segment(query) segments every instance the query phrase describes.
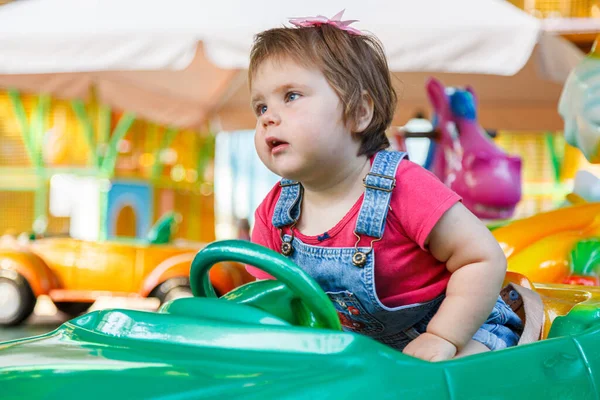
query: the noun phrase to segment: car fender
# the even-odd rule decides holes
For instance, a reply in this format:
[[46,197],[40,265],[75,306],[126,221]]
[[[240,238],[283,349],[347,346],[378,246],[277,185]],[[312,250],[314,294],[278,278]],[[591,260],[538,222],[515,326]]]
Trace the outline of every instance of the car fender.
[[144,280],[140,292],[143,297],[147,297],[151,292],[156,287],[169,279],[179,277],[185,277],[189,279],[191,263],[196,253],[194,252],[188,252],[170,257],[158,264],[148,275]]
[[15,250],[0,250],[0,276],[10,278],[14,278],[15,273],[22,275],[27,281],[33,292],[36,297],[40,295],[47,294],[52,290],[59,286],[56,276],[42,259],[31,252]]
[[[140,292],[142,296],[147,297],[152,291],[156,287],[169,279],[175,278],[184,277],[189,279],[191,264],[196,254],[195,252],[190,252],[171,257],[160,263],[145,279]],[[218,293],[224,294],[241,285],[254,280],[252,276],[246,272],[244,266],[238,263],[228,262],[222,262],[215,265],[210,271],[211,282]]]

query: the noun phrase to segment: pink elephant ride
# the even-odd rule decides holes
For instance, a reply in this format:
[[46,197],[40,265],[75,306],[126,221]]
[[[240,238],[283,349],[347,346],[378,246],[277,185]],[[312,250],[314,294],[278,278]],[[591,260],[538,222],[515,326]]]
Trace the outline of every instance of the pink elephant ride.
[[463,198],[463,204],[481,219],[488,220],[508,219],[512,216],[521,197],[521,161],[519,157],[507,154],[497,146],[478,123],[476,109],[476,96],[471,86],[464,89],[446,87],[438,80],[431,78],[426,85],[428,97],[434,108],[434,129],[438,134],[430,167],[431,171]]

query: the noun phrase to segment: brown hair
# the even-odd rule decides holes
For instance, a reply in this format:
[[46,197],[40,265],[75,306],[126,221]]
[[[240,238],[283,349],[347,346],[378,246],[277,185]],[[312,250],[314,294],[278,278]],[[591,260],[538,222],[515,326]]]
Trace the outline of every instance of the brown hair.
[[317,66],[340,99],[344,107],[343,122],[353,125],[358,113],[363,91],[367,92],[372,98],[374,105],[373,117],[368,127],[363,132],[352,132],[361,142],[358,155],[371,156],[377,152],[391,146],[385,132],[391,123],[396,108],[397,96],[392,84],[389,70],[383,48],[378,39],[370,35],[354,35],[329,25],[322,25],[318,27],[288,28],[275,28],[260,33],[256,35],[250,58],[249,75],[250,86],[257,70],[264,61],[273,57],[282,58],[288,57],[304,66]]

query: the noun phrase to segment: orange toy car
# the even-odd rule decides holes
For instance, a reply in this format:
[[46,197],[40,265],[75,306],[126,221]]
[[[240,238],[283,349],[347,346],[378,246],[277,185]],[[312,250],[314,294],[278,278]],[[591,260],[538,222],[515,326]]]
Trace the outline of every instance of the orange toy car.
[[[88,242],[69,238],[51,238],[35,240],[23,246],[13,245],[0,248],[0,326],[18,325],[32,313],[38,295],[48,295],[60,310],[73,316],[83,312],[100,296],[157,297],[162,303],[178,297],[191,296],[189,285],[190,264],[197,252],[204,246],[197,243],[174,244],[170,240],[170,231],[159,230],[151,233],[148,240]],[[211,281],[221,295],[236,287],[253,280],[241,264],[222,263],[211,271]]]

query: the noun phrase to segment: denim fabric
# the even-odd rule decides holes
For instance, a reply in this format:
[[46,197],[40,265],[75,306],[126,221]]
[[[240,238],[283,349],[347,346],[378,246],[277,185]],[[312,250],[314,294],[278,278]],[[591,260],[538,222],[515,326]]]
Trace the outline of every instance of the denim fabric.
[[497,350],[517,345],[520,338],[520,334],[523,330],[523,324],[520,318],[504,301],[501,297],[499,297],[492,312],[485,323],[479,329],[472,338],[485,345],[492,350]]
[[272,223],[274,227],[279,228],[293,224],[300,217],[300,207],[302,196],[302,189],[300,183],[285,179],[280,180],[280,186],[282,187],[280,195],[273,214]]
[[[413,338],[411,328],[438,308],[441,298],[435,299],[429,302],[390,308],[382,304],[376,294],[375,287],[374,262],[375,251],[371,251],[367,256],[367,264],[363,267],[358,267],[351,263],[355,248],[334,248],[309,245],[302,242],[297,238],[291,239],[290,235],[284,235],[284,240],[293,242],[294,251],[290,258],[314,279],[326,293],[335,307],[344,330],[364,334],[400,350]],[[367,248],[358,247],[361,251],[366,252]]]
[[[523,324],[520,318],[504,301],[501,296],[499,296],[493,309],[486,321],[476,332],[472,339],[483,344],[491,350],[497,350],[517,345],[520,338],[520,334],[523,330]],[[417,337],[420,334],[426,332],[427,326],[430,321],[438,310],[436,308],[432,313],[416,324],[412,333],[413,337]]]
[[[380,151],[376,156],[369,174],[365,178],[364,182],[366,187],[364,198],[359,214],[356,227],[356,233],[380,239],[383,235],[387,214],[392,193],[395,183],[396,170],[401,160],[407,157],[406,153],[400,152]],[[369,186],[379,188],[380,190],[368,188]]]
[[[310,245],[288,235],[284,235],[283,240],[292,243],[294,250],[289,257],[315,280],[327,294],[336,308],[344,330],[363,334],[401,351],[412,340],[425,331],[429,322],[437,311],[445,295],[426,302],[390,308],[382,304],[376,293],[374,263],[375,251],[365,247],[358,247],[361,252],[368,253],[365,266],[357,266],[352,263],[352,257],[355,252],[353,247],[335,248]],[[474,339],[493,349],[502,348],[516,344],[521,321],[499,297],[494,310],[486,322],[475,334]],[[363,235],[380,238],[383,234],[391,193],[374,188],[367,187],[355,230]],[[302,196],[302,189],[298,183],[282,180],[282,190],[272,220],[273,225],[278,228],[292,224],[299,215]],[[405,157],[405,153],[381,151],[376,156],[371,169],[371,173],[393,177],[390,179],[369,174],[365,180],[366,185],[380,188],[391,189],[398,165]]]

